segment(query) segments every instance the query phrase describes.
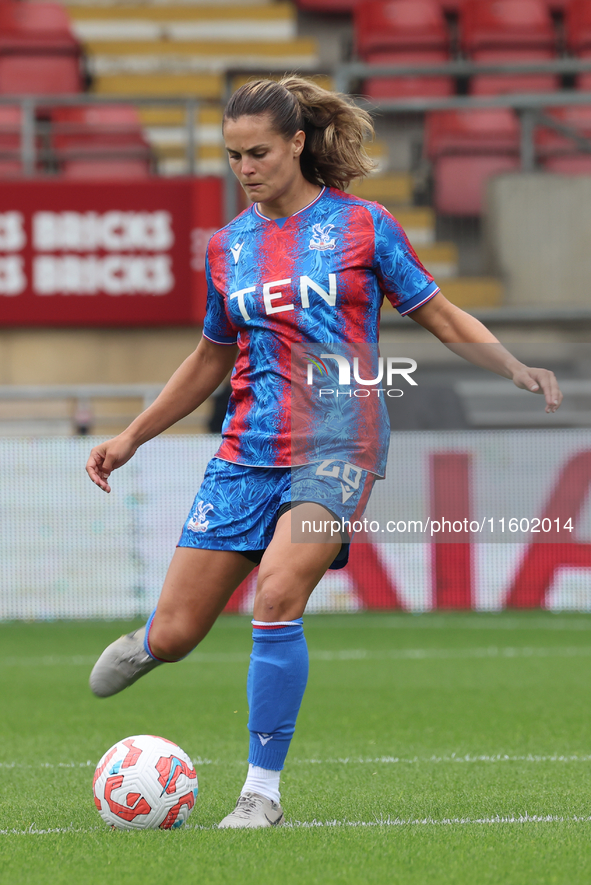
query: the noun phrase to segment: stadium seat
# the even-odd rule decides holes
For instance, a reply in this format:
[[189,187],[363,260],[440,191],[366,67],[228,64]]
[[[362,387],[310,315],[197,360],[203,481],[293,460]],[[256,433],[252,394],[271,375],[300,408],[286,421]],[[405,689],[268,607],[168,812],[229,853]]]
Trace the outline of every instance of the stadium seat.
[[516,171],[520,166],[519,149],[519,126],[515,116],[510,110],[497,110],[436,112],[427,115],[425,131],[425,153],[433,163],[434,203],[436,210],[442,214],[456,216],[477,216],[482,213],[487,179],[493,175],[503,172]]
[[[544,0],[467,0],[461,11],[461,41],[464,51],[471,60],[478,63],[498,63],[547,61],[553,59],[556,53],[556,35],[549,10]],[[510,92],[524,92],[553,91],[559,88],[560,82],[557,75],[539,74],[478,75],[472,78],[470,90],[473,95],[500,94]]]
[[[372,99],[389,98],[438,97],[446,97],[455,94],[455,85],[453,77],[440,75],[424,76],[375,77],[369,78],[364,83],[363,92]],[[389,53],[385,52],[368,53],[366,60],[370,64],[404,65],[433,64],[443,64],[449,61],[449,55],[446,51],[432,50],[414,53],[410,52]]]
[[[581,59],[591,60],[591,0],[572,0],[565,14],[565,37],[567,47],[571,53]],[[591,91],[591,71],[577,76],[576,81],[577,88],[583,91]]]
[[[555,91],[560,88],[560,79],[558,75],[542,73],[515,74],[479,74],[472,77],[470,84],[470,92],[474,95],[494,95],[519,92],[544,92]],[[508,50],[481,50],[473,53],[471,61],[484,64],[522,63],[552,60],[555,56],[553,51],[541,49],[510,49]]]
[[[536,150],[542,166],[545,170],[563,174],[591,174],[591,152],[585,152],[571,139],[550,128],[540,127],[536,132]],[[550,116],[591,141],[591,106],[572,106],[548,110],[545,115]]]
[[62,5],[54,3],[16,2],[0,2],[0,44],[9,40],[12,46],[17,45],[21,48],[30,48],[38,45],[46,48],[50,46],[59,48],[70,47],[77,50],[80,46],[71,29],[69,18],[65,9]]
[[71,31],[68,18],[64,8],[57,4],[43,3],[2,2],[0,6],[0,94],[28,94],[32,93],[51,94],[78,92],[82,87],[81,66],[81,47]]
[[51,117],[54,127],[53,142],[57,146],[79,147],[89,145],[145,144],[140,117],[137,110],[131,106],[112,104],[114,105],[93,105],[70,107],[57,107],[52,110]]
[[461,45],[469,56],[480,50],[509,49],[540,49],[554,51],[556,47],[556,35],[551,17],[545,0],[483,0],[467,0],[461,10]]
[[564,156],[550,157],[542,161],[541,165],[544,170],[552,173],[566,175],[591,175],[591,154],[577,154],[569,156]]
[[61,167],[61,176],[68,180],[95,179],[118,179],[127,180],[135,178],[146,178],[150,173],[149,163],[140,159],[100,159],[81,158],[66,160]]
[[453,216],[480,216],[485,208],[486,182],[493,176],[502,173],[518,171],[520,166],[519,158],[501,154],[491,155],[460,156],[443,156],[436,161],[434,172],[434,204],[438,213]]
[[468,154],[481,153],[516,153],[519,149],[520,130],[516,115],[507,109],[463,111],[440,111],[427,114],[425,125],[425,153],[428,158],[434,159],[445,154],[458,153]]
[[71,56],[46,55],[38,54],[6,54],[0,51],[0,94],[9,95],[21,95],[32,94],[55,95],[81,92],[82,80],[79,60]]
[[20,157],[21,135],[21,122],[22,116],[20,107],[0,105],[0,178],[14,177],[22,174],[22,167]]
[[397,51],[404,52],[430,50],[449,51],[449,36],[441,8],[437,0],[365,0],[355,8],[354,20],[357,52],[364,59],[369,52],[384,51],[392,52]]
[[591,2],[588,0],[572,0],[566,9],[565,18],[565,29],[566,43],[569,50],[574,54],[579,55],[581,51],[591,49]]
[[[449,59],[449,37],[443,13],[437,0],[369,0],[358,5],[355,11],[356,44],[358,55],[369,64],[408,65],[446,63]],[[447,76],[410,76],[406,77],[373,77],[367,80],[363,91],[372,98],[405,98],[418,96],[445,97],[454,93],[454,80]]]
[[55,108],[51,114],[52,126],[51,145],[62,173],[66,178],[99,177],[131,177],[144,176],[150,173],[151,154],[149,146],[144,137],[139,116],[134,107],[116,105]]
[[[545,110],[545,115],[554,119],[584,137],[591,140],[591,106],[576,105]],[[562,155],[570,155],[580,152],[577,144],[571,139],[555,130],[541,126],[537,129],[535,138],[538,154],[542,157]]]

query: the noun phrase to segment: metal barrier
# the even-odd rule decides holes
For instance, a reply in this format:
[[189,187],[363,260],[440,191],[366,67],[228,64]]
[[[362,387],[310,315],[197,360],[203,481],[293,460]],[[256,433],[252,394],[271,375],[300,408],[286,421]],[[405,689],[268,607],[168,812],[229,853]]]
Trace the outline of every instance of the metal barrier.
[[[104,426],[114,427],[117,433],[130,423],[140,410],[147,408],[161,392],[163,385],[145,384],[87,384],[83,385],[0,385],[0,437],[35,437],[85,435],[102,432]],[[522,391],[503,380],[452,380],[446,385],[459,397],[468,428],[477,429],[547,427],[548,421],[537,397],[524,398]],[[591,381],[584,379],[566,379],[561,382],[561,387],[568,401],[559,412],[553,426],[582,428],[591,426]],[[211,408],[215,396],[225,388],[222,384],[202,407],[180,423],[181,430],[190,433],[209,433]],[[6,403],[21,406],[17,415],[6,414]],[[96,409],[99,400],[107,401],[107,411]],[[112,401],[119,401],[122,409],[113,409]],[[134,409],[126,404],[124,400],[134,400]],[[47,409],[48,404],[55,404],[59,409]]]
[[[0,147],[1,157],[19,160],[24,178],[56,174],[60,155],[51,145],[51,137],[68,131],[68,127],[52,121],[48,112],[50,108],[107,105],[129,105],[137,107],[182,108],[184,117],[184,165],[179,174],[194,176],[197,170],[195,154],[198,140],[198,114],[201,107],[219,107],[219,102],[182,96],[157,97],[135,96],[101,96],[86,93],[78,95],[48,96],[0,96],[0,106],[17,106],[21,108],[20,142],[18,151]],[[545,108],[591,104],[591,93],[572,90],[561,90],[548,93],[509,94],[489,96],[456,96],[440,99],[419,98],[400,100],[369,100],[359,95],[356,100],[373,114],[389,117],[399,115],[418,115],[437,110],[462,110],[492,108],[509,108],[518,112],[521,122],[521,160],[524,171],[535,168],[534,131],[540,125],[551,128],[574,141],[581,150],[591,152],[591,141],[563,124],[543,113]],[[559,59],[551,61],[530,63],[476,64],[466,61],[456,61],[434,65],[372,65],[356,62],[340,65],[334,72],[335,89],[348,94],[367,77],[378,76],[398,77],[421,75],[445,75],[457,77],[468,77],[479,74],[541,73],[572,74],[591,72],[591,60]],[[228,221],[239,211],[239,193],[234,175],[227,165],[225,175],[225,216]],[[246,74],[260,76],[264,71],[241,71],[232,69],[225,73],[224,99],[230,95],[238,76]],[[134,155],[138,148],[132,145],[120,147],[122,157]],[[0,126],[0,134],[8,132],[7,127]],[[117,127],[102,130],[117,133]]]
[[[183,97],[99,96],[84,93],[77,95],[45,96],[0,96],[0,106],[17,106],[21,108],[20,147],[18,151],[1,150],[3,157],[19,158],[23,176],[33,177],[39,174],[38,162],[55,163],[60,156],[48,146],[48,136],[60,134],[70,129],[48,119],[47,113],[50,108],[78,107],[98,105],[127,105],[145,107],[179,107],[184,111],[185,147],[186,168],[182,174],[194,175],[196,170],[195,160],[197,115],[200,106],[212,106],[213,101]],[[104,127],[103,132],[118,133],[118,127]],[[129,157],[130,151],[122,146],[121,154]],[[7,127],[0,127],[0,133],[7,133]],[[11,126],[10,133],[15,131]]]
[[[591,104],[591,93],[573,90],[559,90],[547,93],[508,93],[500,95],[480,96],[460,95],[447,98],[375,99],[359,98],[358,102],[374,114],[394,115],[399,114],[423,114],[431,111],[506,108],[514,110],[519,114],[521,125],[521,163],[523,171],[532,171],[535,167],[534,132],[539,125],[550,128],[573,140],[582,151],[591,152],[591,141],[574,130],[543,113],[546,108]],[[336,89],[347,94],[364,79],[371,77],[396,77],[427,75],[444,75],[456,77],[468,77],[480,74],[529,74],[533,73],[576,74],[591,72],[591,60],[558,59],[556,60],[525,63],[478,64],[462,60],[436,65],[371,65],[359,62],[343,64],[336,69],[334,77]]]
[[[0,436],[86,435],[95,431],[97,423],[123,428],[129,424],[140,410],[150,405],[162,390],[163,384],[84,384],[80,385],[0,385]],[[203,411],[195,412],[184,421],[187,431],[207,432],[209,427],[208,407]],[[122,408],[107,410],[97,415],[97,403],[101,401],[119,401]],[[125,410],[125,400],[136,400],[138,408]],[[15,407],[11,415],[8,405],[12,403]]]

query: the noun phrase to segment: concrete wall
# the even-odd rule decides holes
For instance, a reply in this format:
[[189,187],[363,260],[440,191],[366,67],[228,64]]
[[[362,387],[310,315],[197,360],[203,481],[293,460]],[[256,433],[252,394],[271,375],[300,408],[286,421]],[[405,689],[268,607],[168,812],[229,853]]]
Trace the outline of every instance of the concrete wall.
[[505,306],[590,307],[591,255],[591,177],[583,176],[570,177],[540,173],[503,175],[489,181],[487,197],[488,210],[485,226],[486,247],[492,272],[502,277],[506,287]]
[[0,384],[155,383],[166,382],[172,373],[196,346],[201,336],[201,329],[192,328],[119,330],[107,329],[90,330],[86,329],[49,330],[45,329],[0,329]]

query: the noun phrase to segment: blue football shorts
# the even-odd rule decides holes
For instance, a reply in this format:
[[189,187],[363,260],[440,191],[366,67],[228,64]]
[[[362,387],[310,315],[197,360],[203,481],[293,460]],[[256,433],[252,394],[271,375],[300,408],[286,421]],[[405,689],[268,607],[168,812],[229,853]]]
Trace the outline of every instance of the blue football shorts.
[[[361,517],[366,506],[375,480],[375,475],[341,460],[327,460],[294,468],[274,468],[256,467],[233,463],[214,457],[207,466],[201,486],[184,526],[177,546],[240,552],[252,561],[258,563],[272,539],[278,518],[298,503],[309,502],[321,504],[340,522],[353,522]],[[330,569],[339,569],[347,564],[349,552],[349,536],[343,532],[341,550],[331,565]]]

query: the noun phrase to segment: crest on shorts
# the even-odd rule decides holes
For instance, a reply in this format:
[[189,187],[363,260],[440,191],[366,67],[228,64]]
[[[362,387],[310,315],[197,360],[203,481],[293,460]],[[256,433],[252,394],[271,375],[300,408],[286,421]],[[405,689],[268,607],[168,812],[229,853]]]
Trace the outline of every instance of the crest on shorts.
[[334,224],[328,224],[323,227],[319,224],[314,224],[312,230],[313,235],[308,248],[320,251],[334,250],[336,246],[336,239],[330,237],[330,231],[334,228]]
[[187,524],[187,529],[193,532],[201,533],[206,531],[209,525],[209,520],[206,519],[208,513],[214,509],[212,504],[199,501],[195,512]]

